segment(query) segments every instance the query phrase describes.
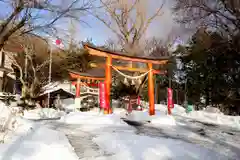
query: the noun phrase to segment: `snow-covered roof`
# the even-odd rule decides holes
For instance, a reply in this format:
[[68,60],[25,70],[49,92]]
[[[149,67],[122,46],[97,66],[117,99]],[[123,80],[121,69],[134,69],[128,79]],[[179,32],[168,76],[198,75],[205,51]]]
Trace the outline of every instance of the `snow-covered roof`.
[[53,82],[49,84],[48,84],[43,87],[42,86],[42,90],[46,91],[44,90],[50,90],[58,86],[59,86],[60,82]]
[[51,90],[47,90],[40,94],[39,96],[42,96],[47,94],[50,93],[56,92],[61,90],[64,91],[64,92],[74,96],[75,94],[64,89],[59,87],[57,87]]
[[69,91],[62,87],[60,87],[60,84],[62,83],[58,82],[54,82],[52,83],[51,83],[43,87],[43,92],[39,95],[41,96],[45,94],[51,93],[57,91],[61,89],[70,94],[75,95],[73,93]]

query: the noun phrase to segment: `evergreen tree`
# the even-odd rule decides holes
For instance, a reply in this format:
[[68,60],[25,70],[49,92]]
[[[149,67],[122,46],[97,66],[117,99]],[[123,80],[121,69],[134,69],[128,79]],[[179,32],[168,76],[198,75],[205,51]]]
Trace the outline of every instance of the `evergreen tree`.
[[239,47],[238,43],[237,38],[230,40],[219,34],[220,33],[205,31],[207,30],[200,30],[192,37],[188,46],[182,46],[175,52],[188,56],[183,56],[181,60],[184,66],[182,70],[185,74],[182,80],[187,80],[187,84],[188,94],[189,100],[196,104],[200,103],[201,96],[205,98],[205,105],[222,106],[221,109],[226,111],[228,113],[239,112],[238,109],[237,103],[239,103],[239,74],[240,68]]

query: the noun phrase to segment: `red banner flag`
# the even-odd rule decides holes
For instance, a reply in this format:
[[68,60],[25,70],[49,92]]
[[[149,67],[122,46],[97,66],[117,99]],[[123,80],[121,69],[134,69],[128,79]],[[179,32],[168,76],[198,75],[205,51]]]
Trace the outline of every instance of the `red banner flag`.
[[61,44],[61,40],[59,39],[56,40],[56,45],[60,45]]
[[168,113],[171,114],[171,108],[174,108],[173,99],[173,92],[171,88],[168,88],[168,101],[167,99],[168,103],[167,106],[168,104]]
[[104,82],[100,82],[99,85],[99,94],[100,108],[105,109],[107,109],[106,102],[106,90],[105,83]]
[[138,96],[137,103],[139,106],[141,103],[141,101],[140,96]]

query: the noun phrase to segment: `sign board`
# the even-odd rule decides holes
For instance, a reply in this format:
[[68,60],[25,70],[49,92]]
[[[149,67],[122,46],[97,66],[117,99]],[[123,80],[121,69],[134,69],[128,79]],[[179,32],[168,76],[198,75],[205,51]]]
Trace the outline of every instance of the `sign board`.
[[107,109],[106,102],[106,91],[105,82],[100,82],[99,85],[99,96],[100,108],[105,109]]

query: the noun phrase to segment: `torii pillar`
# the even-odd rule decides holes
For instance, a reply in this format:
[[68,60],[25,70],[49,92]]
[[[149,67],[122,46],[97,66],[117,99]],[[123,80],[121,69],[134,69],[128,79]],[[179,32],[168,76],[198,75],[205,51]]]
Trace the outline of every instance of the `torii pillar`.
[[109,114],[110,112],[111,114],[110,101],[111,85],[112,77],[111,73],[112,57],[110,56],[108,56],[106,62],[105,76],[106,78],[105,83],[106,87],[105,85],[106,89],[106,106],[107,110],[106,108],[105,113]]
[[155,99],[154,92],[154,85],[153,72],[152,63],[148,63],[148,67],[150,71],[149,70],[148,77],[148,87],[149,103],[149,115],[155,115],[155,106],[154,97]]

